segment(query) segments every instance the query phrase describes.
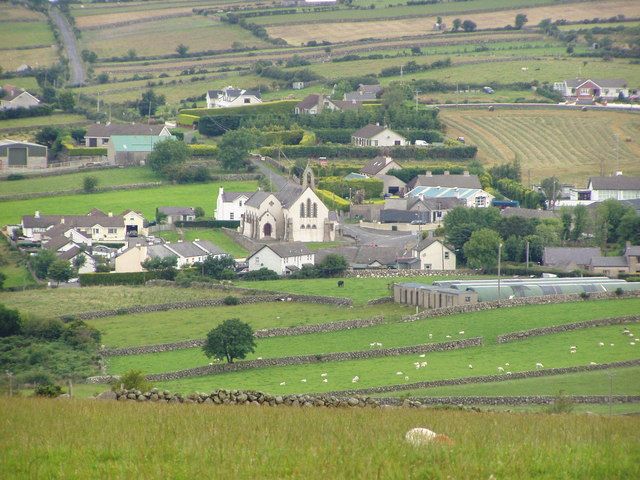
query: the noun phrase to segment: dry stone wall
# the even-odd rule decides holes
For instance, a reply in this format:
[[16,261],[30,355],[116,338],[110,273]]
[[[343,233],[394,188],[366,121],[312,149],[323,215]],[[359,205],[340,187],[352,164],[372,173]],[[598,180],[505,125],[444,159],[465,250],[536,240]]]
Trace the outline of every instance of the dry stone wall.
[[448,276],[457,277],[473,275],[479,274],[470,270],[408,270],[386,269],[363,269],[361,270],[349,270],[345,272],[343,276],[346,278],[383,278],[414,277],[420,276],[421,277]]
[[595,365],[588,365],[537,370],[513,373],[510,375],[505,374],[471,377],[465,377],[454,379],[449,379],[421,382],[416,382],[408,384],[391,385],[361,389],[337,391],[329,392],[333,395],[360,395],[377,394],[389,392],[421,389],[445,386],[461,385],[479,383],[488,383],[521,379],[551,376],[573,373],[640,366],[640,359],[632,360]]
[[[258,330],[253,333],[256,338],[268,338],[282,336],[292,336],[310,334],[370,327],[384,323],[384,316],[379,316],[367,319],[360,319],[329,323],[291,327],[283,327]],[[104,349],[100,352],[103,357],[156,353],[191,348],[198,348],[204,346],[205,339],[194,339],[179,342],[114,349]]]
[[539,328],[504,334],[497,337],[497,343],[506,343],[524,339],[535,336],[541,336],[545,335],[601,326],[620,325],[640,322],[640,314],[633,316],[629,316],[603,319],[599,319],[573,323],[562,325]]
[[[416,403],[422,406],[443,405],[470,406],[480,405],[501,406],[534,405],[548,405],[552,404],[556,401],[556,397],[552,396],[494,396],[490,397],[476,396],[452,396],[450,397],[413,397],[406,399],[389,397],[375,398],[382,405],[389,405],[404,406],[408,404],[414,407]],[[570,397],[571,401],[577,404],[604,404],[613,403],[620,404],[640,402],[640,396],[618,395],[609,396],[603,395],[576,395]]]

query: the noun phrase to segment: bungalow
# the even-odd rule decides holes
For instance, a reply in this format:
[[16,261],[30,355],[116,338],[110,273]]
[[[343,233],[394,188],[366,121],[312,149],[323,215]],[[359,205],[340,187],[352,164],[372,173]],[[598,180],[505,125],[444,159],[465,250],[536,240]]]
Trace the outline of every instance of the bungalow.
[[139,136],[162,137],[170,137],[171,133],[166,125],[130,124],[119,124],[110,123],[106,124],[93,124],[87,127],[86,133],[84,137],[86,147],[101,147],[107,145],[111,136]]
[[405,146],[410,145],[406,138],[396,133],[384,126],[369,124],[362,128],[352,134],[352,144],[364,147]]
[[623,176],[621,172],[616,172],[616,175],[605,177],[593,177],[589,178],[587,189],[572,189],[570,193],[570,198],[568,202],[564,201],[557,202],[557,205],[565,204],[574,205],[582,204],[584,205],[609,199],[613,199],[621,201],[636,199],[640,199],[640,177]]
[[321,262],[328,254],[337,254],[345,258],[351,269],[381,269],[398,268],[398,260],[402,258],[403,249],[398,247],[388,246],[359,245],[322,250],[317,252],[316,262]]
[[150,244],[145,242],[141,242],[125,250],[115,258],[115,270],[117,273],[126,272],[137,272],[144,271],[142,264],[146,260],[152,258],[162,258],[175,257],[177,260],[177,267],[181,268],[203,262],[208,257],[220,258],[229,255],[209,241],[197,239],[191,242],[162,243]]
[[360,84],[357,90],[353,92],[345,93],[344,96],[344,101],[355,101],[359,102],[370,101],[376,101],[379,97],[383,90],[383,87],[380,85],[368,85]]
[[418,268],[422,270],[456,270],[456,256],[454,251],[439,240],[434,238],[427,238],[420,241],[411,251],[412,256],[419,259],[419,264]]
[[464,171],[463,175],[450,175],[450,171],[446,171],[441,175],[433,175],[431,171],[427,171],[425,175],[418,175],[407,183],[407,188],[410,190],[416,187],[439,187],[454,188],[477,189],[481,189],[482,187],[477,175],[470,175],[468,171]]
[[542,265],[565,271],[571,271],[579,269],[586,269],[591,262],[592,258],[602,256],[600,248],[592,247],[545,247],[543,253]]
[[255,192],[225,192],[222,186],[220,187],[217,199],[214,217],[217,220],[241,220],[244,215],[246,202]]
[[3,88],[5,95],[0,98],[0,110],[9,110],[21,108],[30,108],[40,106],[40,100],[26,91],[6,84]]
[[166,223],[170,225],[174,224],[177,221],[194,221],[196,218],[195,208],[191,207],[158,207],[157,212],[166,217]]
[[291,243],[276,243],[262,246],[255,251],[247,258],[248,270],[255,271],[264,268],[274,271],[280,275],[288,275],[295,271],[299,270],[303,265],[314,265],[315,254],[309,250],[305,244],[300,242],[293,242]]
[[22,141],[2,140],[0,143],[0,171],[20,169],[43,169],[47,168],[47,147],[42,145]]
[[238,107],[262,103],[260,91],[239,89],[229,86],[221,90],[208,90],[206,96],[207,108],[219,108]]
[[361,107],[362,103],[357,101],[351,101],[333,100],[321,94],[310,94],[297,104],[294,110],[295,115],[315,115],[324,111],[338,111],[355,110]]
[[601,80],[587,79],[570,79],[554,83],[554,90],[559,91],[567,100],[586,101],[592,101],[599,98],[606,100],[617,100],[621,96],[625,98],[629,96],[629,90],[627,82],[623,79],[605,79]]
[[427,198],[418,196],[408,197],[403,198],[386,200],[384,208],[380,213],[380,221],[388,223],[408,223],[412,222],[431,223],[437,223],[443,220],[445,216],[449,211],[457,206],[467,206],[466,200],[453,197],[449,197]]
[[148,156],[153,150],[156,144],[160,142],[174,137],[143,135],[112,135],[111,140],[107,145],[107,157],[110,164],[126,166],[142,165],[145,163]]
[[402,168],[399,164],[394,161],[391,157],[387,156],[378,156],[371,160],[366,164],[362,168],[360,172],[370,177],[386,174],[392,169],[401,170]]
[[467,207],[472,207],[481,208],[490,207],[494,196],[487,192],[481,189],[473,188],[445,187],[416,187],[407,193],[408,197],[419,197],[425,199],[429,198],[433,199],[454,198],[464,200]]

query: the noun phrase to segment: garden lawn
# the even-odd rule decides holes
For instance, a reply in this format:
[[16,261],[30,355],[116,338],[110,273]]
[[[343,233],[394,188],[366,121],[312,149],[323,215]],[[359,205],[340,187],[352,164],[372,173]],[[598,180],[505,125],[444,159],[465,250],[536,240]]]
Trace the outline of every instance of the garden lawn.
[[[640,395],[640,367],[624,368],[576,373],[554,376],[522,379],[507,381],[431,388],[388,393],[384,396],[421,397],[468,396],[518,396],[541,395],[556,395],[560,392],[569,395],[609,395],[612,391],[613,395]],[[613,383],[609,384],[612,377]]]
[[206,289],[186,289],[165,287],[126,286],[102,286],[75,288],[65,288],[34,290],[15,292],[0,292],[0,302],[11,308],[15,308],[23,312],[43,317],[53,317],[90,311],[107,310],[124,307],[162,303],[181,302],[198,299],[219,298],[224,292]]
[[[633,314],[640,309],[640,298],[596,303],[577,303],[520,307],[439,317],[412,322],[387,323],[382,325],[341,331],[286,337],[277,337],[257,340],[257,349],[247,359],[319,354],[338,352],[370,350],[370,343],[378,342],[383,344],[381,348],[403,347],[420,344],[437,343],[482,336],[486,345],[495,344],[496,335],[516,331],[575,322],[576,315],[585,320]],[[109,373],[121,373],[138,367],[146,373],[154,373],[191,368],[204,365],[210,362],[199,347],[168,352],[109,358]],[[401,307],[393,311],[396,318],[403,313]],[[392,320],[390,316],[385,313],[385,318]],[[410,311],[410,307],[404,307],[404,311]],[[387,304],[383,308],[394,308]]]
[[[110,347],[137,346],[205,338],[207,333],[226,319],[239,318],[256,329],[326,323],[361,318],[368,318],[378,315],[392,315],[396,308],[375,306],[356,308],[294,302],[276,303],[261,303],[232,306],[210,307],[110,317],[88,321],[103,333],[102,343]],[[230,295],[221,291],[216,291],[220,294]]]
[[[34,471],[42,478],[211,478],[213,468],[231,478],[256,478],[265,479],[302,478],[310,480],[371,478],[396,479],[423,478],[497,479],[558,478],[569,480],[596,479],[618,480],[637,478],[640,453],[638,417],[607,418],[602,416],[483,413],[430,409],[388,409],[256,408],[252,406],[164,405],[131,402],[59,401],[45,399],[1,397],[0,405],[0,476],[18,480],[34,478]],[[412,448],[403,441],[406,431],[417,426],[427,427],[450,437],[455,444]]]
[[228,191],[251,191],[256,189],[258,183],[254,181],[238,181],[231,182],[165,186],[138,190],[118,191],[90,194],[82,194],[45,198],[2,202],[0,212],[0,225],[18,223],[22,215],[33,215],[35,211],[40,211],[42,215],[53,214],[85,214],[93,208],[119,213],[128,209],[133,209],[142,212],[148,220],[155,218],[155,212],[157,207],[165,205],[185,205],[202,206],[210,217],[213,213],[213,198],[221,185]]
[[22,180],[10,181],[0,181],[0,195],[39,193],[48,192],[59,192],[83,188],[83,181],[88,175],[98,178],[98,188],[109,186],[124,185],[143,183],[159,182],[163,179],[147,167],[130,167],[129,168],[88,171],[48,177],[35,177]]
[[205,240],[209,240],[224,251],[236,258],[245,258],[249,252],[243,247],[226,234],[219,228],[181,228],[182,235],[177,231],[172,231],[158,232],[155,235],[165,239],[165,240],[173,242],[180,240],[192,241],[196,239]]
[[[604,363],[635,359],[640,357],[640,342],[630,346],[629,337],[621,336],[621,326],[610,326],[533,338],[517,342],[426,354],[424,358],[416,354],[340,362],[332,362],[259,369],[169,381],[155,382],[162,388],[178,392],[210,391],[216,388],[243,389],[254,389],[276,394],[300,392],[323,392],[390,385],[399,385],[415,382],[498,374],[497,366],[516,372],[535,370],[538,361],[546,368],[552,368],[587,365],[591,362]],[[417,369],[413,364],[418,361],[428,361],[428,367]],[[577,353],[571,355],[569,346],[577,346]],[[356,375],[361,378],[356,385],[351,381]],[[322,382],[321,373],[327,373],[327,382]],[[597,347],[600,341],[605,343],[606,347]],[[637,324],[629,328],[638,330]]]

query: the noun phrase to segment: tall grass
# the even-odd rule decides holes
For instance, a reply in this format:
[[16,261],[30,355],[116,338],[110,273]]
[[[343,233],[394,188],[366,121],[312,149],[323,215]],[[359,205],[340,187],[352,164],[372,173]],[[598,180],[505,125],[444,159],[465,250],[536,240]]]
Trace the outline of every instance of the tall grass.
[[[150,478],[309,479],[405,479],[409,478],[504,479],[546,478],[551,479],[622,479],[639,478],[640,444],[638,440],[639,418],[568,415],[474,413],[453,410],[363,409],[338,410],[253,407],[222,407],[202,405],[171,405],[2,398],[0,402],[0,477],[15,479],[130,478]],[[435,445],[419,448],[411,447],[404,442],[405,431],[415,427],[426,427],[449,436],[456,443],[452,446]]]

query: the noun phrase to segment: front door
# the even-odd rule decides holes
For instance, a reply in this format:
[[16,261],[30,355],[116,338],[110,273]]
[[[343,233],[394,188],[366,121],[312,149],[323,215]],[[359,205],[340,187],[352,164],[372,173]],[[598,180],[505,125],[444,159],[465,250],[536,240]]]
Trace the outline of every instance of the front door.
[[263,235],[266,237],[271,237],[272,233],[272,227],[270,223],[266,223],[263,228]]

